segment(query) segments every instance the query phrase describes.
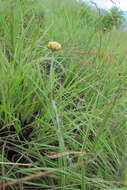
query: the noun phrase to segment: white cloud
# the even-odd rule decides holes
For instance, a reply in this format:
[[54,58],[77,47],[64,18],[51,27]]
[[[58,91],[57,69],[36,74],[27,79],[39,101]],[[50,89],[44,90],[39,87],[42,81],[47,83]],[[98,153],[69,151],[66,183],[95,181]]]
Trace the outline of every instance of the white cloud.
[[[127,11],[127,1],[125,0],[113,0],[114,4],[109,0],[91,0],[91,1],[95,2],[98,6],[98,7],[106,9],[110,9],[111,8],[115,5],[121,9],[121,10],[126,11]],[[90,0],[84,0],[86,2],[90,2]]]
[[119,3],[120,8],[125,11],[127,11],[127,1],[125,0],[120,0]]
[[104,0],[93,0],[94,3],[95,1],[97,5],[101,8],[108,9],[112,7],[114,5],[110,2],[112,1],[106,0],[108,1]]

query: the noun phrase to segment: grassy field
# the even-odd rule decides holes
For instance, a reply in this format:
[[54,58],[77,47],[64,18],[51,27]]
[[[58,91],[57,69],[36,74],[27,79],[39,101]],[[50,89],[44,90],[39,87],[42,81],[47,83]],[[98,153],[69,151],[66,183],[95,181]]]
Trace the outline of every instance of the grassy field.
[[[98,17],[97,13],[89,11],[89,8],[84,5],[73,0],[14,0],[0,0],[0,189],[5,190],[25,190],[29,189],[50,190],[101,190],[118,188],[122,190],[123,188],[127,189],[127,168],[126,170],[127,160],[127,69],[127,31],[114,30],[110,32],[104,33],[96,29],[96,25]],[[57,52],[53,52],[46,47],[49,41],[57,41],[62,45],[62,49]]]

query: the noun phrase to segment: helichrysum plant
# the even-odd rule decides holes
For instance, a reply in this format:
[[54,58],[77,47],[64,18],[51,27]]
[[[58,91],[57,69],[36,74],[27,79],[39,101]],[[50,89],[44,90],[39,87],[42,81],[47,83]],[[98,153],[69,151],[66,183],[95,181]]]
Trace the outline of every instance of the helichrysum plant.
[[61,44],[55,41],[52,41],[48,43],[48,48],[52,50],[53,51],[58,51],[62,49],[62,48]]

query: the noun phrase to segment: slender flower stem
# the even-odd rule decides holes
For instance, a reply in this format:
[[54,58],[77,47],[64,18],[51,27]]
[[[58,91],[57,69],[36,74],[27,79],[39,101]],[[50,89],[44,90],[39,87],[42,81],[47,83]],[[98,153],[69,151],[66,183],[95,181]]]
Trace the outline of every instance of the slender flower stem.
[[53,97],[53,93],[54,79],[54,63],[55,61],[54,56],[54,52],[52,51],[51,61],[50,70],[50,99],[52,103]]

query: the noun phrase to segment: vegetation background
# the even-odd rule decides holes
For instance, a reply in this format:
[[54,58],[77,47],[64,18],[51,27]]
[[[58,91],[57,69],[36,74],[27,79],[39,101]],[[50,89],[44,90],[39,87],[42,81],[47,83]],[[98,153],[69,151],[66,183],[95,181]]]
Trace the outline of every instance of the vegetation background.
[[[58,0],[0,0],[0,175],[0,188],[3,190],[23,190],[27,189],[56,190],[79,190],[119,189],[126,189],[127,177],[126,165],[127,123],[127,32],[120,29],[111,28],[105,32],[98,27],[101,22],[98,13],[91,8],[84,4],[73,0],[66,0],[62,1]],[[62,46],[62,50],[57,52],[53,52],[47,48],[48,41],[58,41]]]

